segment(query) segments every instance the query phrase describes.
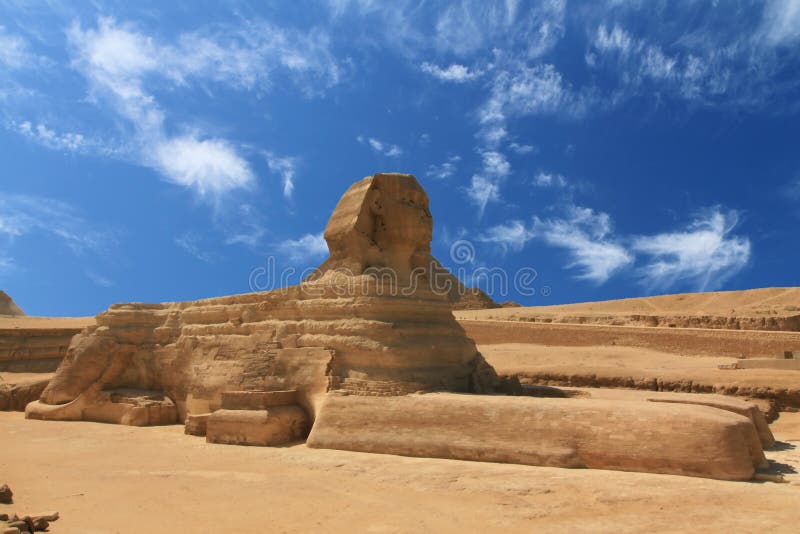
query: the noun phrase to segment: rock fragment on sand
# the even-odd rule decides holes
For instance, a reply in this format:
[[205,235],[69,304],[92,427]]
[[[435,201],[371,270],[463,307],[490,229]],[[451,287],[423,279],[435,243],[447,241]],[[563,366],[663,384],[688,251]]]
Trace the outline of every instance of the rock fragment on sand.
[[7,504],[11,504],[13,501],[13,492],[7,484],[3,484],[0,488],[0,503]]

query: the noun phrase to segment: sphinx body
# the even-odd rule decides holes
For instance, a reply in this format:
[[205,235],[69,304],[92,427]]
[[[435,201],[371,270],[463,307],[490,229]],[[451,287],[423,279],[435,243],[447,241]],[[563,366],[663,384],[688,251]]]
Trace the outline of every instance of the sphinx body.
[[[54,379],[42,395],[41,402],[27,410],[31,418],[85,418],[85,404],[97,403],[102,391],[133,388],[169,398],[175,403],[177,420],[183,420],[187,414],[213,411],[220,407],[224,390],[266,390],[297,386],[285,372],[282,358],[306,358],[312,348],[327,360],[326,379],[330,388],[371,395],[392,395],[423,391],[490,392],[497,378],[452,316],[447,284],[438,292],[431,281],[439,265],[430,255],[432,224],[427,195],[412,176],[378,174],[355,183],[340,200],[324,233],[331,251],[330,258],[307,280],[299,285],[263,292],[176,303],[115,305],[97,316],[97,324],[75,337]],[[68,409],[63,407],[81,397],[81,401]]]
[[[376,452],[568,467],[593,467],[747,480],[765,461],[755,426],[746,416],[714,408],[583,401],[568,399],[534,399],[494,395],[502,383],[452,316],[451,294],[453,279],[431,255],[432,221],[426,193],[412,175],[376,174],[353,184],[339,201],[324,232],[331,256],[302,284],[272,291],[176,303],[115,305],[97,316],[97,324],[75,337],[55,377],[38,401],[27,406],[28,418],[93,420],[132,424],[174,423],[209,413],[208,426],[218,419],[228,426],[266,424],[269,416],[229,412],[225,398],[246,393],[294,391],[310,425],[303,431],[294,430],[285,436],[309,435],[309,446]],[[259,396],[259,408],[268,411],[271,404]],[[301,419],[283,414],[295,427]],[[261,436],[259,444],[270,444],[270,438]]]

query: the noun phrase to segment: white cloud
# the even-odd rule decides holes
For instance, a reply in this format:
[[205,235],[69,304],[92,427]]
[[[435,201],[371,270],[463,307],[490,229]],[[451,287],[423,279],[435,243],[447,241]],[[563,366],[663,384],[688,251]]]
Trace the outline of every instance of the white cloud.
[[800,3],[796,0],[768,0],[765,6],[760,28],[760,32],[769,44],[776,45],[790,46],[800,40]]
[[504,177],[508,175],[511,171],[511,167],[504,154],[496,151],[488,150],[481,153],[483,161],[483,170],[485,174],[489,176]]
[[509,117],[517,117],[529,115],[547,115],[560,114],[566,116],[579,116],[585,113],[589,105],[588,97],[575,92],[553,64],[540,64],[528,66],[514,61],[506,67],[498,71],[491,84],[491,95],[479,112],[481,122],[485,124],[489,123],[502,124]]
[[567,268],[577,268],[580,272],[577,278],[601,284],[605,282],[612,276],[628,266],[634,261],[634,256],[612,236],[612,227],[610,218],[606,213],[593,211],[592,209],[575,206],[569,206],[566,217],[546,220],[535,218],[533,232],[550,245],[566,249],[571,257]]
[[532,239],[535,235],[532,229],[527,228],[520,220],[513,220],[505,224],[493,226],[477,237],[477,241],[496,244],[506,251],[510,249],[514,251],[520,251],[528,241]]
[[441,51],[463,56],[471,55],[480,50],[494,48],[519,49],[527,58],[536,58],[550,51],[555,44],[563,36],[566,2],[562,0],[550,0],[536,3],[521,9],[516,1],[464,0],[458,2],[449,3],[436,19],[434,38],[435,46]]
[[49,129],[46,125],[39,123],[35,125],[28,121],[24,121],[18,124],[14,123],[13,125],[17,131],[27,138],[48,148],[55,150],[78,151],[85,145],[85,140],[82,134],[70,132],[62,133],[58,133],[53,130]]
[[218,196],[234,189],[251,187],[254,182],[254,177],[247,162],[228,141],[194,134],[172,137],[166,135],[164,125],[165,118],[154,97],[146,92],[144,86],[144,74],[159,73],[175,80],[182,77],[181,71],[175,69],[179,59],[188,59],[167,47],[158,47],[151,38],[118,24],[112,19],[100,19],[98,29],[84,31],[75,24],[68,34],[77,54],[76,64],[93,84],[93,90],[108,98],[118,113],[130,121],[135,128],[140,162],[158,171],[171,182],[193,189],[203,196]]
[[709,210],[693,222],[684,231],[637,237],[633,243],[633,250],[649,256],[649,260],[640,270],[643,282],[654,289],[668,288],[680,283],[691,283],[697,291],[718,289],[730,278],[747,265],[751,254],[751,245],[749,239],[731,234],[739,222],[739,214],[735,211],[724,212],[718,207]]
[[402,155],[403,151],[398,145],[387,143],[378,139],[371,137],[358,136],[356,139],[360,143],[368,146],[378,153],[390,157],[396,157]]
[[499,190],[499,185],[491,180],[479,175],[473,175],[471,181],[470,185],[467,189],[467,194],[472,202],[478,207],[478,217],[481,218],[484,212],[486,207],[489,202],[497,201],[500,199]]
[[512,142],[509,146],[511,151],[519,155],[524,155],[533,153],[537,152],[537,148],[535,146],[526,144],[521,144],[516,142]]
[[458,83],[464,83],[475,79],[481,76],[482,72],[478,70],[471,70],[466,66],[458,64],[451,64],[446,68],[442,68],[432,63],[424,62],[420,67],[422,71],[442,81]]
[[596,49],[605,52],[617,52],[623,55],[627,55],[636,49],[637,50],[641,47],[640,43],[632,38],[630,34],[623,29],[619,25],[615,25],[610,32],[605,25],[600,25],[597,30],[593,43]]
[[739,214],[736,210],[724,211],[719,207],[707,209],[683,230],[644,236],[620,236],[614,234],[611,219],[608,214],[573,205],[567,205],[563,216],[544,220],[534,216],[533,228],[527,228],[520,221],[512,221],[485,234],[481,240],[486,241],[506,242],[508,247],[518,250],[532,237],[542,240],[552,246],[566,249],[571,257],[566,267],[580,270],[579,278],[600,284],[631,266],[637,265],[633,271],[650,290],[664,290],[687,285],[698,291],[719,289],[723,284],[747,265],[751,255],[751,244],[748,238],[732,234],[739,221]]
[[202,196],[211,194],[215,196],[233,189],[251,187],[255,181],[248,163],[236,153],[235,149],[226,141],[218,139],[199,140],[189,136],[161,141],[154,147],[155,167],[174,183],[195,189]]
[[296,159],[291,157],[281,157],[267,151],[265,155],[269,169],[273,172],[277,173],[281,176],[283,187],[283,196],[287,199],[291,199],[294,188],[294,180],[296,173]]
[[456,155],[448,158],[447,161],[437,165],[433,164],[429,166],[426,172],[426,176],[438,179],[444,179],[453,175],[456,171],[456,164],[461,160],[460,156]]
[[[595,28],[590,34],[585,59],[590,68],[604,72],[614,85],[606,88],[603,99],[611,105],[639,96],[661,99],[669,97],[711,107],[727,107],[757,109],[768,104],[777,105],[776,96],[791,94],[797,87],[789,70],[800,50],[795,46],[800,38],[800,3],[795,0],[772,0],[765,4],[754,3],[731,9],[719,6],[701,12],[677,8],[670,11],[670,24],[658,23],[665,14],[662,9],[655,9],[645,20],[646,37],[639,37],[617,21],[613,26],[589,22],[588,26]],[[614,17],[627,22],[630,27],[641,27],[636,17],[641,15],[632,3],[615,6],[622,15]],[[760,24],[753,20],[763,6]],[[609,13],[598,10],[599,18],[607,17]]]
[[480,129],[477,135],[490,147],[497,147],[503,139],[507,137],[508,133],[505,127],[501,125],[491,125]]
[[[200,131],[175,135],[167,134],[165,114],[150,86],[162,87],[165,81],[173,88],[183,88],[195,82],[225,84],[236,89],[264,91],[269,88],[275,75],[283,74],[308,95],[316,94],[337,83],[340,75],[339,68],[329,49],[329,39],[326,33],[314,29],[302,32],[280,28],[260,19],[243,22],[240,26],[218,25],[212,29],[180,34],[171,42],[160,42],[130,24],[120,23],[111,18],[100,18],[96,28],[83,29],[76,22],[67,32],[74,56],[73,65],[89,79],[94,102],[107,103],[133,126],[130,157],[157,170],[169,181],[192,189],[204,196],[213,196],[216,200],[229,191],[250,187],[256,182],[250,165],[231,141]],[[284,195],[291,196],[294,175],[287,166],[277,162],[281,168]]]
[[287,256],[291,261],[302,262],[306,262],[323,257],[328,253],[328,248],[322,232],[315,234],[307,234],[297,239],[288,239],[278,244],[278,250]]
[[533,178],[533,185],[540,187],[566,187],[567,182],[564,176],[558,174],[541,172]]

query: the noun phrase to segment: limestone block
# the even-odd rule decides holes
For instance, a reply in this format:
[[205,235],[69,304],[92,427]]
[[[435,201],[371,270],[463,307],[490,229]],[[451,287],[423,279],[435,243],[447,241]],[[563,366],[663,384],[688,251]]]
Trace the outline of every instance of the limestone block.
[[267,410],[219,410],[211,414],[207,419],[206,434],[207,442],[214,443],[244,445],[271,446],[281,445],[303,439],[308,431],[308,418],[305,412],[299,405],[271,407]]
[[233,410],[264,410],[270,407],[297,404],[297,390],[284,390],[282,391],[227,391],[222,393],[222,409]]
[[49,382],[49,378],[37,380],[14,384],[0,384],[0,411],[24,411],[27,404],[38,399],[43,391],[47,386]]
[[74,400],[64,404],[52,405],[39,401],[32,402],[25,407],[26,418],[45,420],[81,420],[137,426],[147,426],[175,424],[178,418],[177,409],[173,401],[159,392],[125,389],[96,392],[92,391],[86,392]]
[[560,467],[607,469],[685,475],[730,480],[750,480],[756,467],[763,467],[766,463],[756,429],[750,420],[740,415],[704,406],[586,399],[570,399],[465,395],[443,393],[392,397],[366,397],[330,393],[307,441],[309,447],[416,456]]
[[739,399],[715,395],[705,395],[678,393],[669,393],[668,396],[663,395],[647,399],[652,402],[666,402],[701,405],[707,406],[732,412],[746,417],[751,420],[756,429],[763,448],[766,449],[772,447],[776,441],[770,429],[765,416],[756,404]]
[[203,414],[188,414],[185,420],[185,435],[205,436],[207,432],[207,423],[208,417],[212,414],[208,413]]

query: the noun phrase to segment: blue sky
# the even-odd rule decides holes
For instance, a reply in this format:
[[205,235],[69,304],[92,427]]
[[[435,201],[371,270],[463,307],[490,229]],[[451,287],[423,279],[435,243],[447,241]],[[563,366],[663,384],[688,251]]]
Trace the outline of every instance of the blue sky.
[[[332,0],[328,2],[136,2],[48,3],[0,1],[0,284],[29,315],[93,315],[115,302],[184,300],[250,291],[252,273],[274,259],[275,270],[302,269],[320,264],[327,252],[320,234],[338,198],[350,183],[376,171],[414,173],[429,193],[435,224],[433,254],[468,277],[477,268],[534,269],[537,275],[525,295],[495,287],[494,298],[532,304],[551,304],[672,292],[798,285],[800,196],[800,1],[542,1],[391,2]],[[451,257],[452,246],[466,242],[470,261]]]

